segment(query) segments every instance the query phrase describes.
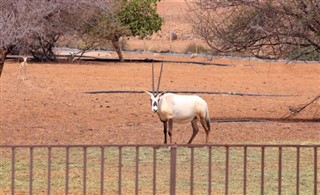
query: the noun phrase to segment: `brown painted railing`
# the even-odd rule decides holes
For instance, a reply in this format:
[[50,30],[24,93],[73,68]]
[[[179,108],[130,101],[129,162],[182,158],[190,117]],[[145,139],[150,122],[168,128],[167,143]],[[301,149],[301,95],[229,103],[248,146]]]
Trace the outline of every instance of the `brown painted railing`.
[[[34,182],[35,162],[41,160],[43,164],[47,164],[46,177],[47,185],[42,187],[41,191],[47,194],[53,194],[52,188],[53,182],[52,165],[53,159],[52,150],[57,148],[65,151],[65,156],[60,158],[65,159],[65,175],[64,194],[71,194],[70,189],[70,149],[75,148],[81,148],[82,151],[76,151],[82,155],[82,189],[77,189],[77,191],[87,195],[87,182],[88,172],[91,168],[88,164],[88,155],[99,156],[99,160],[98,165],[100,170],[99,181],[96,181],[95,192],[105,194],[107,185],[105,179],[108,174],[106,167],[106,157],[106,151],[110,148],[115,148],[118,150],[117,157],[118,176],[112,180],[117,181],[117,194],[129,194],[123,188],[124,171],[122,167],[125,160],[123,150],[127,148],[134,149],[134,168],[133,170],[135,179],[134,186],[134,194],[144,194],[138,190],[141,186],[139,178],[141,169],[140,164],[142,148],[152,149],[150,166],[152,171],[152,178],[150,178],[152,185],[152,194],[157,194],[158,176],[158,163],[162,160],[157,157],[160,153],[157,149],[168,149],[168,158],[169,164],[167,168],[170,172],[168,181],[169,189],[168,193],[172,195],[177,194],[177,171],[179,164],[179,149],[185,149],[190,152],[190,164],[189,193],[193,194],[198,192],[194,189],[196,181],[195,170],[195,148],[198,151],[204,150],[205,162],[201,161],[202,165],[209,168],[205,171],[208,179],[205,182],[207,186],[207,194],[216,194],[212,186],[214,171],[211,169],[215,166],[213,151],[215,149],[221,149],[225,152],[222,156],[224,163],[224,172],[222,188],[225,194],[229,194],[238,189],[230,189],[231,174],[232,170],[231,162],[234,157],[230,151],[235,149],[241,153],[241,155],[239,163],[243,163],[241,188],[240,192],[244,194],[248,194],[248,172],[249,170],[248,149],[253,148],[260,151],[258,155],[259,160],[256,166],[260,167],[259,190],[261,194],[265,194],[266,186],[266,149],[272,149],[277,152],[277,163],[272,165],[276,167],[277,173],[277,193],[282,194],[285,187],[283,184],[283,172],[285,149],[289,148],[296,154],[289,158],[294,162],[295,182],[295,194],[301,194],[301,170],[303,167],[302,161],[306,164],[312,164],[313,184],[309,190],[314,194],[319,194],[318,185],[319,159],[318,152],[320,145],[311,144],[307,145],[293,145],[289,144],[283,145],[275,145],[271,144],[265,145],[248,144],[224,145],[193,145],[4,145],[0,146],[0,164],[11,164],[6,168],[12,173],[7,173],[4,165],[0,171],[1,175],[10,177],[10,184],[1,184],[0,189],[10,188],[8,193],[16,194],[16,175],[19,163],[17,153],[18,149],[28,150],[27,154],[28,181],[28,193],[34,195]],[[47,159],[35,159],[35,149],[44,149]],[[302,148],[309,149],[312,158],[307,159],[301,159],[301,152]],[[88,153],[89,147],[98,150],[94,154]]]

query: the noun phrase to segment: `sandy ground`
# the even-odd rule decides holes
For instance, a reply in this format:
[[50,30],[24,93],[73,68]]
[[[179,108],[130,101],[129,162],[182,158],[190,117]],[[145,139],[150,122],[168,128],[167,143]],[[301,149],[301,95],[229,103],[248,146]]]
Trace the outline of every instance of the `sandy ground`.
[[[151,63],[87,62],[71,64],[58,63],[54,64],[29,62],[28,73],[28,80],[17,79],[19,72],[18,62],[7,60],[1,79],[1,117],[0,144],[150,144],[155,143],[160,145],[163,141],[163,135],[162,124],[159,120],[157,114],[152,114],[148,94],[89,94],[85,92],[113,90],[151,90]],[[311,100],[319,93],[320,79],[320,64],[290,64],[279,62],[263,62],[250,60],[220,59],[215,59],[211,62],[233,65],[224,67],[210,65],[206,66],[186,63],[165,63],[161,86],[161,90],[168,91],[200,91],[223,92],[237,92],[255,94],[293,95],[284,97],[262,96],[212,95],[200,94],[208,103],[212,121],[211,126],[210,143],[218,144],[223,143],[320,143],[320,122],[314,122],[216,122],[220,119],[268,118],[273,119],[278,119],[289,113],[288,106],[299,106]],[[186,143],[189,139],[192,132],[190,124],[176,124],[173,131],[175,143]],[[319,119],[319,101],[300,114],[296,118],[309,119]],[[152,55],[155,59],[180,60],[195,60],[205,62],[208,60],[201,58],[156,56]],[[206,138],[202,126],[193,143],[204,143]],[[145,58],[149,55],[133,56],[128,55],[124,57],[138,57]],[[161,64],[156,63],[156,76]]]
[[[155,143],[159,144],[163,142],[163,134],[162,125],[157,116],[151,112],[148,94],[87,94],[86,92],[105,90],[151,90],[151,63],[85,62],[71,64],[57,63],[39,63],[29,62],[28,73],[28,80],[17,79],[19,71],[19,65],[17,61],[7,59],[1,78],[0,88],[1,92],[0,144],[130,144],[148,144]],[[320,91],[320,63],[307,63],[264,62],[252,60],[240,60],[224,58],[215,58],[211,61],[205,58],[197,57],[176,57],[157,54],[125,54],[125,58],[139,59],[152,58],[160,60],[191,61],[219,63],[231,65],[226,67],[214,66],[208,66],[186,63],[165,63],[161,86],[161,90],[174,91],[192,91],[235,92],[256,94],[291,95],[283,97],[263,96],[209,95],[198,94],[208,102],[210,114],[212,121],[211,126],[210,143],[320,143],[320,122],[235,122],[221,123],[217,119],[244,119],[248,118],[269,119],[279,119],[289,113],[289,106],[295,107],[300,106],[312,100]],[[193,33],[189,18],[188,7],[184,0],[163,0],[158,3],[158,12],[166,21],[161,31],[144,41],[134,38],[127,40],[126,49],[134,49],[150,51],[173,51],[182,52],[191,44],[203,44]],[[189,139],[192,132],[190,123],[183,125],[174,125],[174,140],[178,143],[186,143]],[[317,102],[296,117],[302,119],[320,119],[320,103]],[[199,133],[193,143],[205,143],[205,131],[201,128]],[[175,32],[179,39],[172,42],[168,40],[169,32]],[[98,55],[103,58],[116,58],[115,53]],[[156,70],[159,70],[159,64],[156,64]]]

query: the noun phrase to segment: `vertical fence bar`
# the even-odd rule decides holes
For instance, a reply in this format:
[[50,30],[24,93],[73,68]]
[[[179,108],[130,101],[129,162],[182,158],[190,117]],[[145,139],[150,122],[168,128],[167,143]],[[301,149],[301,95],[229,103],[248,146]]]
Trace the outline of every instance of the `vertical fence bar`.
[[209,168],[208,173],[209,171],[208,176],[208,194],[211,195],[212,190],[211,186],[212,180],[212,153],[211,155],[212,151],[212,147],[209,146],[208,153],[209,151],[208,158],[209,158],[208,161],[208,170]]
[[190,171],[190,195],[193,195],[194,185],[194,149],[192,146],[191,151],[191,156]]
[[48,174],[47,178],[48,176],[47,189],[47,194],[50,195],[51,191],[51,147],[48,147]]
[[296,162],[297,160],[296,169],[296,194],[299,195],[300,187],[300,147],[295,148],[297,149],[296,152],[297,152],[296,156],[297,154],[297,158]]
[[317,147],[314,147],[314,194],[316,195],[317,193]]
[[261,195],[265,194],[264,193],[264,172],[265,156],[265,147],[262,147],[261,150],[262,150],[261,153]]
[[244,195],[248,193],[246,192],[247,188],[247,146],[245,146],[244,149],[244,165],[243,170],[244,168],[243,173],[244,171],[243,178],[244,176],[243,183],[243,193]]
[[278,170],[278,195],[281,195],[282,191],[281,187],[282,189],[282,148],[280,145],[279,150],[279,155]]
[[87,177],[87,147],[83,147],[83,194],[86,195]]
[[11,177],[11,195],[14,195],[15,191],[15,152],[16,148],[14,147],[13,146],[12,151],[11,166],[12,164],[11,170],[11,174],[12,172]]
[[102,145],[101,150],[101,166],[100,181],[100,194],[103,195],[104,193],[104,165],[105,161],[104,159],[105,153],[105,149]]
[[156,149],[157,148],[153,147],[153,195],[156,195],[156,160],[157,162],[156,155]]
[[177,154],[176,156],[177,152],[177,147],[175,146],[171,146],[170,149],[170,195],[175,195],[176,193],[176,166]]
[[118,165],[119,169],[118,178],[118,194],[120,195],[122,194],[121,191],[122,173],[122,147],[119,147],[119,154],[118,154],[119,156],[119,160]]
[[67,195],[69,191],[68,192],[69,188],[69,147],[66,147],[66,179],[65,183],[66,181],[65,188],[65,194]]
[[30,160],[29,175],[29,194],[32,195],[33,193],[33,147],[30,147]]
[[228,195],[229,189],[229,146],[226,146],[226,163],[225,161],[226,165],[225,163],[226,168],[225,183],[225,194]]
[[136,176],[135,187],[135,194],[138,195],[139,189],[139,148],[137,145],[136,150],[136,173],[135,178]]

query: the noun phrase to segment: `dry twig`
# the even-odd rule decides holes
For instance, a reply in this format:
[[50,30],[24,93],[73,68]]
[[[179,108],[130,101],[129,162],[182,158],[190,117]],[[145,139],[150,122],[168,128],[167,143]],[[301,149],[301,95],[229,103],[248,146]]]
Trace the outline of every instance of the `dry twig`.
[[296,116],[298,114],[306,108],[311,105],[318,101],[320,99],[320,95],[319,93],[316,97],[309,102],[305,104],[298,106],[294,107],[290,106],[288,108],[290,112],[290,113],[287,114],[282,118],[286,119]]

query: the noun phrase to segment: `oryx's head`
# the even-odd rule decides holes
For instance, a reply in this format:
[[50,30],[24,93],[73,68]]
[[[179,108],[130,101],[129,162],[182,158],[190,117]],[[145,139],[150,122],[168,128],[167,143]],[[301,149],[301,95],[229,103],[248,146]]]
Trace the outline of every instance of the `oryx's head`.
[[161,65],[160,74],[159,76],[157,89],[155,92],[154,87],[154,65],[152,62],[152,93],[151,93],[147,91],[145,91],[146,93],[150,95],[150,100],[153,113],[154,112],[158,112],[158,108],[161,96],[165,93],[163,92],[159,93],[159,91],[160,83],[162,74],[163,62]]
[[23,58],[22,56],[23,62],[27,62],[28,57],[27,56],[23,56]]

